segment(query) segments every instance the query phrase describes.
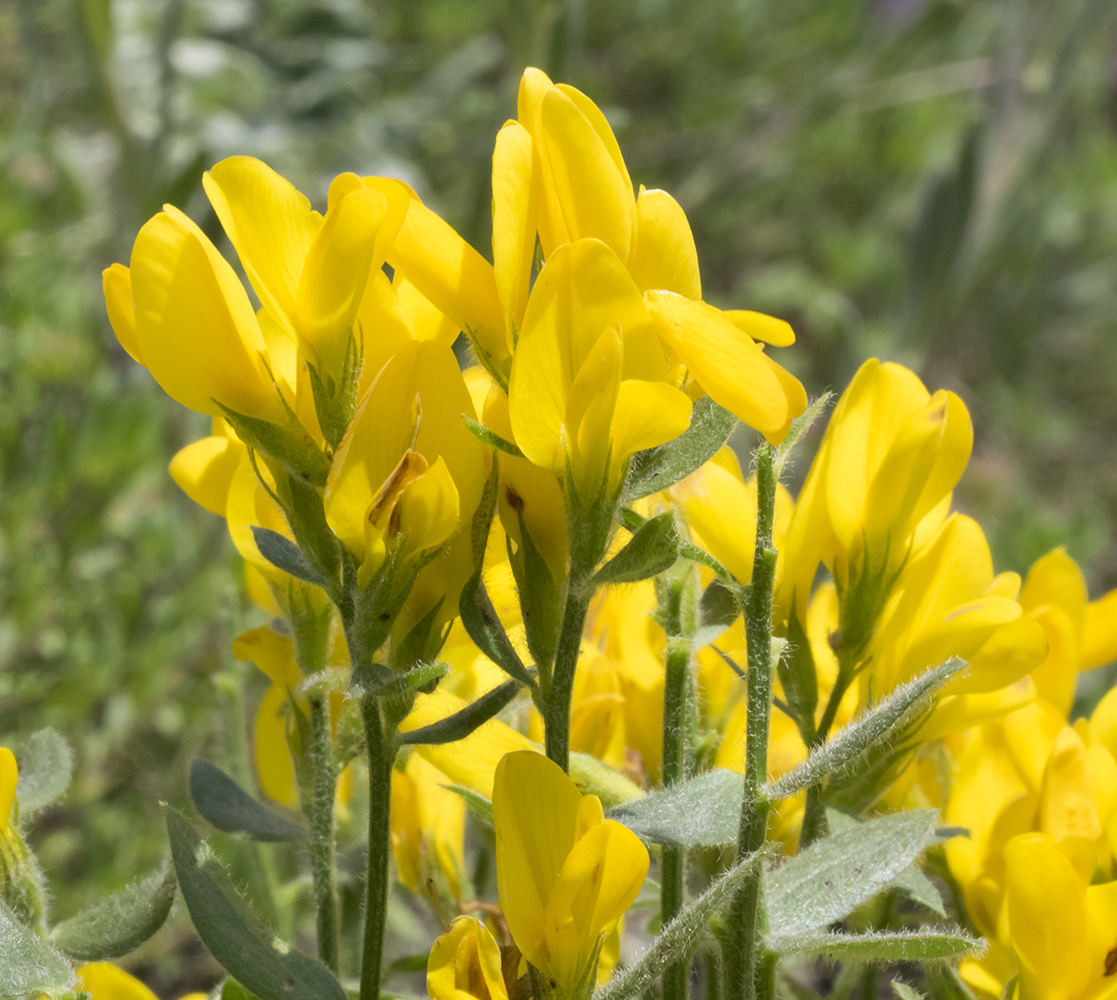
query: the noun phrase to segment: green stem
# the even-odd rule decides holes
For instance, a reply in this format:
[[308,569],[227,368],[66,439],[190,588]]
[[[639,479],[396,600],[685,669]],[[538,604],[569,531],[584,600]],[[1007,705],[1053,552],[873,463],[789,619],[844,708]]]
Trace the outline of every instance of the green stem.
[[[772,537],[777,480],[774,467],[774,450],[765,442],[757,453],[757,520],[753,575],[744,606],[748,653],[746,753],[743,800],[736,854],[740,860],[764,846],[768,819],[771,804],[763,793],[767,778],[767,761],[772,685],[772,599],[776,558]],[[731,904],[726,962],[726,994],[729,1000],[753,1000],[759,996],[768,996],[768,960],[762,949],[763,917],[761,905],[761,872],[758,867],[747,879]]]
[[[691,699],[692,684],[690,664],[690,643],[683,639],[672,639],[667,648],[664,696],[662,763],[663,786],[667,787],[684,779],[687,765],[688,739],[688,710]],[[664,845],[661,850],[661,921],[664,926],[679,913],[685,903],[686,853],[684,846]],[[664,969],[662,979],[664,1000],[686,1000],[688,980],[688,959],[684,956]]]
[[564,613],[551,682],[545,694],[545,751],[547,756],[562,767],[564,771],[569,771],[569,739],[571,703],[576,670],[590,597],[582,593],[581,581],[572,578]]
[[327,697],[316,695],[310,698],[311,757],[313,776],[309,814],[310,824],[309,846],[317,914],[318,957],[334,972],[338,971],[340,928],[340,918],[336,880],[335,803],[337,778]]
[[368,756],[369,795],[368,849],[365,888],[365,918],[361,964],[359,1000],[379,1000],[380,992],[390,872],[390,800],[392,771],[397,750],[394,729],[386,725],[381,713],[379,701],[374,695],[362,698],[362,711]]

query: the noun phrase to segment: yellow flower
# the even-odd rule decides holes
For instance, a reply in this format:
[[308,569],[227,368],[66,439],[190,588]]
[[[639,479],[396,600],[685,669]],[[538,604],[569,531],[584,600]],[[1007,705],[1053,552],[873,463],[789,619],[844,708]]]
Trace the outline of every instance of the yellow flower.
[[685,394],[664,382],[644,380],[636,372],[630,344],[641,341],[651,324],[636,286],[614,253],[597,240],[585,240],[560,247],[546,263],[532,289],[513,361],[509,389],[509,413],[516,442],[533,464],[551,469],[564,483],[570,475],[575,491],[586,502],[615,493],[631,453],[660,444],[679,436],[689,425],[691,403]]
[[269,369],[267,343],[245,291],[234,271],[193,221],[169,204],[142,227],[134,245],[130,269],[115,264],[103,274],[109,316],[119,340],[131,356],[145,366],[163,389],[184,406],[202,413],[221,415],[223,406],[244,415],[282,424],[287,419],[281,394],[291,395],[291,388],[276,381],[282,376]]
[[16,788],[18,781],[18,770],[16,760],[11,750],[5,747],[0,747],[0,835],[5,835],[8,831],[15,801]]
[[427,991],[432,1000],[508,1000],[508,993],[503,976],[500,948],[492,935],[483,924],[469,916],[459,916],[452,921],[448,930],[436,939],[430,953],[427,969]]
[[465,869],[464,844],[465,800],[446,787],[448,779],[418,754],[412,754],[403,770],[395,769],[392,774],[391,805],[392,846],[400,881],[412,892],[423,894],[429,892],[434,873],[440,873],[452,897],[460,900],[462,893],[462,880]]
[[650,865],[647,851],[634,834],[616,822],[604,819],[600,801],[593,795],[581,796],[573,783],[557,765],[537,753],[511,753],[497,767],[493,796],[500,902],[513,938],[525,957],[561,995],[587,994],[596,980],[597,959],[603,937],[636,898]]

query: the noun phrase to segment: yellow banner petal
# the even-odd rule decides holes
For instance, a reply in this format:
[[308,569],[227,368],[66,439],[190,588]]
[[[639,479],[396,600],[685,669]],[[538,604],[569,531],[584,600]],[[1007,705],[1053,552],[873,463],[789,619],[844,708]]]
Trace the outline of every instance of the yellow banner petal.
[[669,193],[658,189],[648,190],[641,186],[636,205],[638,223],[636,240],[628,262],[628,267],[638,288],[642,293],[654,289],[663,289],[693,300],[701,300],[701,282],[697,252],[689,223],[681,207]]
[[171,461],[169,471],[176,484],[196,503],[205,509],[220,516],[225,516],[229,492],[233,478],[246,451],[245,446],[238,440],[222,436],[211,436],[192,443],[180,450]]
[[9,748],[0,747],[0,835],[7,829],[10,821],[18,780],[18,770],[15,756]]
[[540,184],[533,169],[532,139],[526,129],[517,122],[507,122],[498,133],[493,154],[492,175],[493,194],[492,215],[492,245],[495,277],[499,296],[507,321],[508,351],[512,351],[522,323],[526,306],[535,248]]
[[619,469],[620,465],[636,451],[659,446],[675,439],[689,427],[692,405],[686,394],[665,383],[626,379],[620,383],[609,434],[611,439],[614,467]]
[[136,332],[136,321],[130,273],[127,267],[117,262],[102,272],[103,289],[108,317],[115,335],[123,348],[137,363],[144,364],[140,345]]
[[725,314],[732,323],[748,335],[751,339],[776,347],[791,346],[795,341],[795,334],[790,324],[781,319],[761,313],[748,310],[725,310]]

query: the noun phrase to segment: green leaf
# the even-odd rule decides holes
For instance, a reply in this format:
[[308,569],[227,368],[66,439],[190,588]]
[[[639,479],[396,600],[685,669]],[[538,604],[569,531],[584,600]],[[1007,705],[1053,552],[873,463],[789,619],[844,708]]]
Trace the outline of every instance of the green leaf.
[[893,980],[891,984],[895,997],[899,1000],[927,1000],[924,996],[912,987],[898,980]]
[[554,578],[546,561],[533,542],[524,522],[521,511],[517,508],[522,546],[522,560],[511,557],[512,538],[508,536],[507,543],[520,599],[523,623],[529,651],[541,671],[549,670],[554,663],[565,602],[564,589]]
[[716,769],[649,795],[637,801],[614,807],[608,811],[608,817],[621,822],[645,841],[689,847],[714,847],[737,841],[744,785],[742,775],[731,770]]
[[726,442],[738,423],[737,418],[707,396],[694,403],[689,428],[675,440],[658,447],[639,452],[632,458],[623,496],[625,504],[670,487],[692,473],[713,456]]
[[536,682],[524,665],[507,634],[485,589],[480,567],[462,588],[459,606],[461,621],[469,636],[483,653],[507,674],[532,689],[536,688]]
[[269,842],[299,839],[306,835],[306,829],[259,802],[242,789],[229,775],[208,762],[196,760],[191,764],[190,783],[191,795],[198,812],[216,828],[226,832],[245,832],[254,840]]
[[0,997],[13,998],[42,994],[54,997],[66,992],[73,986],[75,979],[70,963],[47,944],[30,928],[20,922],[4,902],[0,899]]
[[21,814],[28,814],[47,805],[61,797],[69,786],[73,771],[73,753],[64,738],[52,728],[45,728],[34,733],[29,737],[21,755],[16,795]]
[[898,687],[873,708],[861,715],[810,755],[806,760],[769,787],[767,794],[773,799],[780,799],[820,781],[830,773],[855,766],[860,758],[879,744],[888,745],[925,706],[925,700],[954,676],[969,667],[965,661],[955,658]]
[[199,936],[226,971],[262,1000],[345,1000],[345,992],[328,969],[273,936],[258,920],[235,888],[209,846],[201,840],[182,815],[168,807],[166,814],[173,857],[182,893]]
[[741,613],[741,607],[733,591],[720,580],[714,579],[704,590],[699,601],[699,627],[693,638],[692,646],[696,651],[714,641],[727,630]]
[[933,809],[895,814],[873,819],[818,841],[767,876],[765,883],[769,933],[773,939],[796,937],[818,930],[847,915],[890,883],[915,860],[933,834],[936,813]]
[[462,798],[473,812],[490,827],[494,827],[495,821],[491,801],[470,789],[459,785],[443,785],[450,791]]
[[[678,545],[678,554],[684,558],[705,566],[714,572],[721,581],[730,586],[738,586],[736,579],[717,559],[697,546],[685,539],[680,538]],[[621,524],[629,531],[635,533],[648,519],[628,508],[621,508],[619,513]]]
[[286,537],[274,531],[252,524],[253,535],[260,553],[274,566],[296,578],[315,585],[322,586],[324,581],[322,577],[310,564],[300,549]]
[[389,696],[422,689],[444,676],[450,669],[449,664],[442,662],[417,663],[410,670],[397,670],[382,664],[370,663],[358,668],[354,668],[350,688],[352,694],[357,697],[372,696]]
[[811,645],[793,604],[789,616],[786,648],[776,660],[777,673],[787,701],[805,743],[809,747],[815,740],[815,714],[818,698],[817,673]]
[[864,934],[822,933],[768,937],[765,946],[779,954],[863,962],[886,961],[923,961],[948,958],[984,950],[984,941],[971,937],[960,930],[949,931],[869,932]]
[[975,995],[961,979],[956,969],[945,963],[934,963],[925,967],[924,972],[931,1000],[976,1000]]
[[423,952],[397,958],[389,964],[383,976],[385,980],[393,975],[426,972],[430,953]]
[[164,924],[173,904],[177,883],[173,868],[168,861],[162,869],[108,897],[95,906],[57,924],[51,931],[50,940],[66,957],[81,961],[98,961],[123,956],[141,945],[156,933]]
[[679,556],[679,538],[672,513],[667,512],[647,520],[636,529],[627,544],[611,559],[598,569],[590,584],[591,589],[606,584],[635,583],[656,576],[670,568]]
[[257,998],[234,979],[229,978],[222,985],[220,996],[220,1000],[259,1000]]
[[488,692],[461,710],[435,723],[398,734],[402,745],[433,745],[453,742],[465,738],[507,706],[522,688],[516,680],[510,680]]
[[521,459],[526,457],[520,448],[514,443],[498,435],[483,424],[464,415],[462,418],[468,430],[484,445],[495,450]]
[[688,953],[713,916],[724,909],[748,876],[770,856],[769,850],[761,850],[741,860],[712,883],[701,896],[691,902],[661,930],[647,950],[626,967],[617,970],[608,983],[594,992],[592,1000],[628,1000],[639,995],[660,976],[666,967]]

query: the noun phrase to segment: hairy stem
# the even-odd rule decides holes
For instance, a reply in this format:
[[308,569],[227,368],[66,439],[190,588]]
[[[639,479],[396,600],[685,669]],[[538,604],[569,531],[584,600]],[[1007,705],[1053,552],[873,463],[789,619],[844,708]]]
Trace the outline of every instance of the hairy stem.
[[573,580],[565,608],[551,682],[546,694],[545,729],[545,750],[548,757],[567,771],[569,767],[569,744],[570,714],[574,680],[590,597],[582,594]]
[[[772,686],[772,601],[776,556],[772,538],[777,479],[775,474],[773,449],[765,442],[757,453],[757,523],[753,573],[745,604],[745,618],[748,652],[746,755],[743,799],[737,847],[738,858],[742,859],[764,846],[770,803],[765,795]],[[761,871],[759,867],[750,874],[735,897],[730,911],[726,953],[726,996],[731,1000],[747,1000],[772,995],[766,984],[775,977],[768,974],[768,962],[762,947]]]
[[317,918],[318,957],[333,971],[338,971],[340,924],[336,878],[335,816],[334,810],[337,776],[332,744],[332,738],[327,697],[322,694],[310,698],[310,715],[311,759],[313,775],[309,808],[310,832],[309,843]]

